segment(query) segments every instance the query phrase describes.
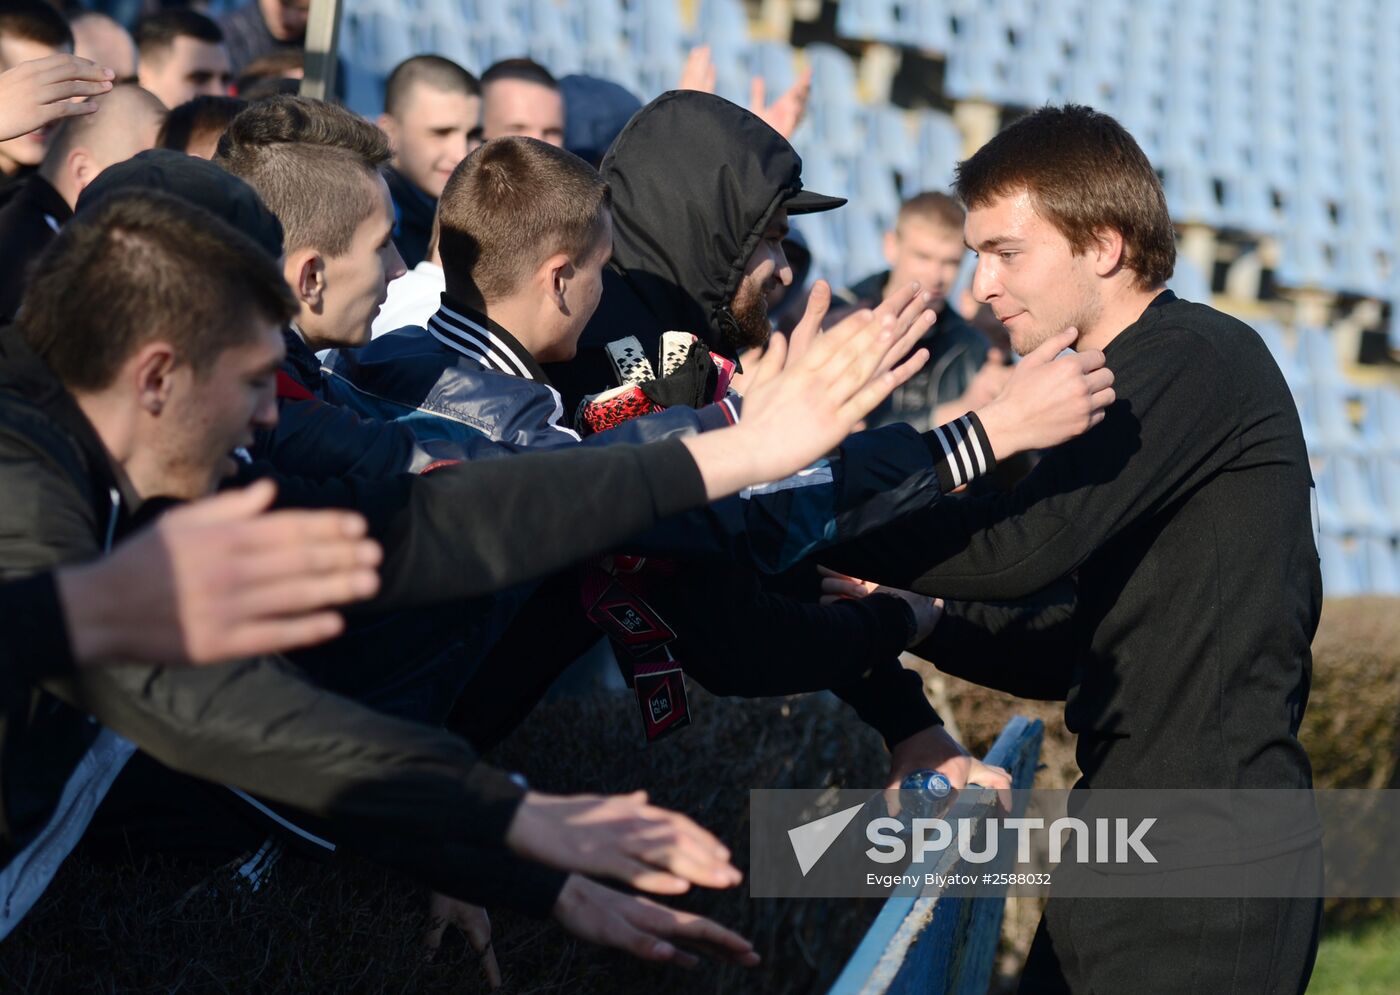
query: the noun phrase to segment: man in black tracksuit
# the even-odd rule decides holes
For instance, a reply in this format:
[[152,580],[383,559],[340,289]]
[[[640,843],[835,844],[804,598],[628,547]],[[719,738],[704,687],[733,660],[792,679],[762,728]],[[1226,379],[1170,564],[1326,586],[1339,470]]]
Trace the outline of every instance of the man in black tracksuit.
[[[1050,453],[1012,493],[944,502],[824,560],[850,574],[948,599],[946,613],[919,652],[951,673],[1017,694],[1066,701],[1066,726],[1078,736],[1079,788],[1308,789],[1311,765],[1297,734],[1308,696],[1312,641],[1322,594],[1310,512],[1310,469],[1296,409],[1282,376],[1256,333],[1237,320],[1161,289],[1175,259],[1172,232],[1159,182],[1135,142],[1111,119],[1083,107],[1047,108],[1021,119],[959,167],[959,194],[968,206],[967,241],[980,256],[973,291],[1006,323],[1018,352],[1069,325],[1078,330],[1079,347],[1103,348],[1116,377],[1117,400],[1098,427]],[[1321,898],[1050,899],[1026,967],[1022,992],[1304,991],[1316,950]],[[1259,841],[1253,859],[1277,861],[1276,872],[1320,889],[1316,833],[1296,825]],[[1052,586],[1071,595],[1057,611],[1037,613],[975,603],[1026,598]],[[1194,854],[1203,865],[1219,854]]]

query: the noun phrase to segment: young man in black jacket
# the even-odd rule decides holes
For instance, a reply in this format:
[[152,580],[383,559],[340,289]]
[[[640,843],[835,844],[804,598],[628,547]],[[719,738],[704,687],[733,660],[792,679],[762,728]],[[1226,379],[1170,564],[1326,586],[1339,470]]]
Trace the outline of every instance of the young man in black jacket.
[[[1077,329],[1078,348],[1102,349],[1115,370],[1118,399],[1097,428],[1046,455],[1029,477],[1008,494],[939,504],[826,559],[850,574],[950,600],[921,654],[950,672],[1014,693],[1066,700],[1066,724],[1078,736],[1079,788],[1308,789],[1310,762],[1297,734],[1309,692],[1312,640],[1321,608],[1321,583],[1311,524],[1309,463],[1292,394],[1262,341],[1248,326],[1206,306],[1182,301],[1163,288],[1174,264],[1173,230],[1159,180],[1133,138],[1111,118],[1083,107],[1045,108],[1018,120],[958,168],[958,193],[969,208],[965,239],[979,257],[973,291],[1007,326],[1015,349],[1024,353],[1067,327]],[[1237,899],[1049,899],[1022,981],[1022,991],[1304,991],[1316,950],[1322,899],[1241,897]],[[1276,874],[1321,887],[1315,836],[1296,824],[1257,843],[1280,862]],[[1023,598],[1072,583],[1072,594],[1050,613],[1035,614],[974,603]]]
[[395,221],[394,241],[405,264],[411,270],[427,259],[438,199],[451,173],[467,154],[481,143],[481,87],[474,75],[455,63],[438,55],[417,55],[397,65],[386,80],[383,112],[377,123],[388,138],[394,159],[383,171],[394,203]]
[[[6,769],[14,771],[4,819],[6,931],[34,901],[133,747],[127,735],[165,764],[336,820],[355,845],[456,895],[510,902],[553,913],[581,935],[662,960],[688,959],[661,936],[712,940],[745,963],[752,949],[732,934],[516,859],[506,851],[659,890],[734,883],[725,852],[689,821],[647,808],[637,799],[555,800],[531,794],[474,761],[463,743],[431,729],[390,719],[318,690],[269,660],[180,671],[113,665],[48,682],[32,706],[6,714]],[[171,198],[149,195],[116,198],[59,235],[26,300],[20,328],[1,335],[6,486],[4,568],[12,577],[93,555],[159,509],[160,499],[202,495],[235,464],[226,454],[274,414],[271,379],[282,354],[277,324],[291,306],[275,269],[255,245],[208,214]],[[788,371],[781,355],[766,363],[746,426],[679,442],[444,467],[430,476],[384,481],[281,482],[283,501],[359,508],[386,551],[378,606],[475,596],[610,547],[658,517],[795,468],[834,443],[900,380],[879,370],[894,337],[871,332],[795,342]],[[563,823],[600,807],[656,825],[669,823],[677,844],[656,855],[660,876],[636,863],[614,831],[590,829],[573,839]],[[515,514],[549,524],[549,542],[507,524]],[[79,790],[58,814],[59,791],[71,777]],[[101,311],[101,333],[84,334],[87,317]],[[510,510],[482,514],[487,494]],[[42,834],[55,816],[64,829]],[[197,260],[204,278],[184,272]]]

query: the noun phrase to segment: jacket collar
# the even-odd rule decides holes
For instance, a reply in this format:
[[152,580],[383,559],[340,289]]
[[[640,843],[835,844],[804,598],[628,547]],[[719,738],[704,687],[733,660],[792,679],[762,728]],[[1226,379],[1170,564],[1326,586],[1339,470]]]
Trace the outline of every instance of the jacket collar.
[[486,369],[546,384],[550,381],[540,366],[520,342],[504,328],[476,310],[461,304],[443,293],[440,308],[428,321],[427,330],[444,345],[478,362]]
[[313,392],[320,387],[322,378],[320,362],[299,333],[290,324],[283,327],[283,335],[286,353],[283,363],[284,369],[300,384]]
[[39,215],[50,229],[55,232],[72,217],[72,210],[64,199],[58,192],[43,176],[36,172],[29,177],[20,191],[16,195],[16,199],[24,201],[27,209]]
[[[111,457],[96,430],[73,397],[39,356],[33,352],[15,324],[0,330],[0,394],[9,394],[34,411],[69,442],[81,466],[72,472],[84,479],[90,492],[96,520],[108,523],[109,540],[125,534],[132,529],[142,502],[123,475],[115,471]],[[50,455],[62,461],[62,453],[50,449]]]

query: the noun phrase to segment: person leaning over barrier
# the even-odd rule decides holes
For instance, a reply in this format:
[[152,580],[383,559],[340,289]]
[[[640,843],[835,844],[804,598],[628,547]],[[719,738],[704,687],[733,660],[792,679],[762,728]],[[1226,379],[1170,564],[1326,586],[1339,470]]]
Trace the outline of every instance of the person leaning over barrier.
[[344,629],[343,619],[330,607],[371,597],[377,588],[378,545],[366,537],[363,517],[349,512],[282,511],[266,513],[276,491],[272,482],[258,482],[249,488],[206,499],[169,513],[100,559],[0,585],[0,617],[7,618],[8,634],[0,649],[0,704],[7,708],[45,677],[62,675],[77,666],[93,666],[135,658],[166,665],[212,664],[243,656],[283,651],[332,638]]
[[[268,659],[224,667],[174,670],[137,665],[94,667],[42,686],[70,706],[9,713],[4,763],[23,765],[39,796],[5,811],[7,932],[38,896],[85,821],[84,813],[66,812],[62,832],[42,834],[66,778],[77,775],[97,797],[136,743],[166,764],[334,819],[370,857],[422,876],[449,893],[533,905],[580,935],[654,959],[690,961],[670,940],[707,942],[743,964],[755,961],[749,944],[714,925],[511,857],[510,853],[670,894],[693,882],[722,887],[737,882],[726,851],[689,820],[645,805],[640,797],[555,799],[528,792],[476,762],[463,742],[437,730],[385,717],[314,688]],[[94,555],[173,499],[200,497],[236,465],[227,453],[274,413],[272,378],[282,352],[279,323],[293,307],[275,267],[255,244],[211,215],[174,198],[149,193],[114,196],[66,228],[40,262],[17,327],[1,334],[0,434],[6,489],[0,563],[11,578]],[[871,325],[778,348],[760,366],[743,426],[657,445],[451,465],[429,475],[384,481],[280,482],[283,500],[358,507],[385,548],[379,605],[469,597],[604,550],[665,514],[795,470],[836,443],[918,363],[917,358],[892,374],[881,364],[896,340],[889,330]],[[558,533],[542,544],[510,527],[515,516],[549,523]],[[87,752],[95,762],[72,767]]]

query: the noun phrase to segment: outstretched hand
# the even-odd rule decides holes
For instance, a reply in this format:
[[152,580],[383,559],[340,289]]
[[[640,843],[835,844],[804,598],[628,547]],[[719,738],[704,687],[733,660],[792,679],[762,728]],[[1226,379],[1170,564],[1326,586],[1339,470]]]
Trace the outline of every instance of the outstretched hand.
[[569,875],[552,914],[571,933],[590,942],[623,950],[642,960],[673,963],[686,968],[694,968],[700,962],[693,949],[718,960],[748,967],[756,966],[761,960],[749,941],[703,917],[669,908],[639,896],[626,895],[576,875]]
[[40,59],[23,62],[0,74],[0,141],[10,140],[32,132],[62,118],[90,114],[98,111],[100,104],[94,101],[74,102],[74,98],[91,97],[111,91],[115,72],[88,60],[70,54],[56,54]]
[[682,814],[648,804],[645,791],[625,795],[604,796],[592,795],[555,796],[529,792],[521,803],[506,834],[506,843],[517,854],[563,870],[612,878],[638,889],[660,894],[681,894],[693,884],[722,889],[739,884],[743,876],[730,862],[730,851],[712,834]]
[[228,492],[169,511],[150,528],[121,544],[113,554],[83,566],[61,570],[57,578],[75,658],[85,664],[135,659],[157,664],[203,664],[311,645],[339,635],[345,624],[333,607],[368,598],[378,590],[379,545],[367,537],[364,517],[348,511],[268,511],[276,486],[265,480],[241,490]]
[[743,417],[734,428],[685,438],[684,443],[695,458],[712,499],[762,481],[780,479],[796,472],[839,445],[864,417],[927,362],[925,349],[899,363],[903,353],[932,322],[928,317],[914,314],[861,311],[824,333],[816,333],[830,298],[829,288],[819,282],[795,338],[798,348],[792,353],[784,336],[775,333],[762,357],[748,369]]

